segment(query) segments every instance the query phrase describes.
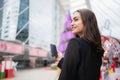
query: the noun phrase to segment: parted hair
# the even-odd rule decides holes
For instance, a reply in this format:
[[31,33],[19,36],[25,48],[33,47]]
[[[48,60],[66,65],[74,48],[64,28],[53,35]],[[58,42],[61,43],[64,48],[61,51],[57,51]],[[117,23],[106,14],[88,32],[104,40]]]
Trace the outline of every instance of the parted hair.
[[74,12],[78,12],[80,15],[82,19],[84,27],[83,32],[83,39],[84,39],[89,42],[93,44],[96,49],[97,47],[97,51],[101,53],[105,52],[104,51],[102,47],[101,38],[100,32],[98,27],[97,20],[95,15],[91,10],[87,9],[81,9],[77,10]]

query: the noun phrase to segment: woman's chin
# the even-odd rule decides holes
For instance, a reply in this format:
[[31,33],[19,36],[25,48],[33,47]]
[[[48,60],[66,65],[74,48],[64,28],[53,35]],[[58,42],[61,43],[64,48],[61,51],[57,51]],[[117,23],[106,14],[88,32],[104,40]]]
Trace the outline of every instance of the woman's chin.
[[73,31],[72,30],[72,34],[76,35],[77,33]]

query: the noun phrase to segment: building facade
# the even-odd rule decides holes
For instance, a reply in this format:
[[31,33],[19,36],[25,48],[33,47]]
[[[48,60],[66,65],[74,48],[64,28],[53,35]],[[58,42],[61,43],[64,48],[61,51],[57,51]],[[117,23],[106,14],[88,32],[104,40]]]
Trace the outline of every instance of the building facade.
[[3,0],[0,0],[0,38],[1,36],[2,25],[2,21],[3,17],[2,19],[3,15]]
[[1,39],[6,40],[20,41],[20,42],[25,44],[29,44],[29,46],[34,47],[38,47],[46,50],[50,50],[50,44],[54,44],[58,46],[60,42],[61,34],[63,31],[65,20],[66,13],[64,7],[59,1],[60,0],[49,0],[49,2],[48,4],[48,0],[3,0],[3,7],[4,5],[3,11],[2,24],[1,22],[2,28],[1,35]]
[[3,4],[4,6],[3,7],[3,11],[2,24],[1,39],[8,40],[15,40],[16,38],[16,33],[18,20],[19,6],[20,3],[19,0],[18,1],[14,0],[4,0]]
[[54,44],[58,45],[60,41],[60,35],[63,29],[63,27],[65,19],[65,13],[63,12],[59,3],[57,0],[49,0],[49,3],[48,0],[30,0],[30,4],[29,13],[30,11],[29,16],[30,16],[29,29],[29,42],[30,46],[35,47],[40,47],[46,50],[50,50],[50,44]]
[[21,41],[25,43],[26,44],[27,43],[28,44],[29,39],[28,41],[29,31],[28,33],[29,29],[29,0],[20,0],[19,14],[18,19],[17,31],[16,35],[16,39]]

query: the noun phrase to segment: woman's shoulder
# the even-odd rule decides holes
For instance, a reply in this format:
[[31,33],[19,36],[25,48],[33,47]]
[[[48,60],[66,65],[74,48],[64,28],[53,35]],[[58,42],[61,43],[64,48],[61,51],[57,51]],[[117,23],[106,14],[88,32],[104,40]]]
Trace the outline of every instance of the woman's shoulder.
[[88,47],[92,45],[84,39],[82,38],[73,38],[71,39],[70,39],[69,43],[75,44],[80,46],[81,47]]
[[86,43],[88,41],[86,41],[82,38],[72,38],[72,40],[71,38],[69,42],[77,42],[82,43]]

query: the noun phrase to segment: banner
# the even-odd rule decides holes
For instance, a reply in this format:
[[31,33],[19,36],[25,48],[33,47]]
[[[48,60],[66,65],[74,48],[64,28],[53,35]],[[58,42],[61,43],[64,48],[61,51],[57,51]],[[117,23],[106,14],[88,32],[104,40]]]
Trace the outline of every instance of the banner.
[[46,51],[34,48],[31,48],[29,52],[29,55],[34,56],[43,57],[47,57],[48,56],[48,52]]
[[24,52],[24,46],[19,44],[9,43],[11,42],[0,41],[0,52],[3,52],[17,54],[23,54]]

